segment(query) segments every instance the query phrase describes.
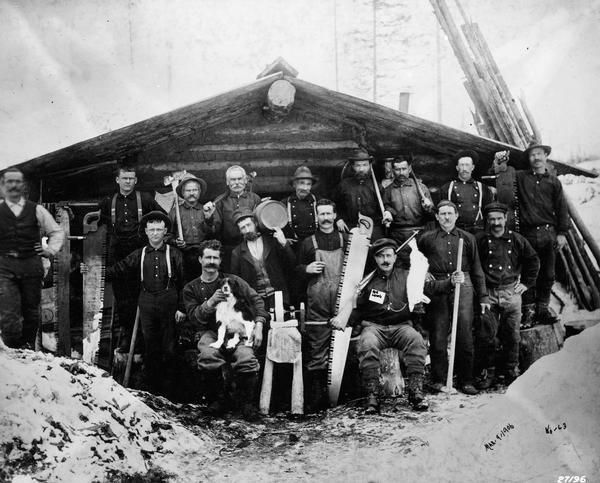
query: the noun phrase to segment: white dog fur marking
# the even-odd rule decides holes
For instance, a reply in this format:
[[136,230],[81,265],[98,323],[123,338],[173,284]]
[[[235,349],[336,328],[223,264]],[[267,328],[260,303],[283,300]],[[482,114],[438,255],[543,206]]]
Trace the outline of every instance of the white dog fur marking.
[[231,290],[227,277],[223,282],[221,289],[227,296],[227,299],[217,304],[216,311],[216,320],[219,325],[218,327],[217,340],[209,346],[219,349],[223,344],[227,334],[234,334],[227,342],[226,349],[233,349],[240,343],[242,339],[246,339],[245,346],[251,346],[253,342],[252,336],[255,326],[255,322],[244,320],[242,313],[234,308],[237,300]]

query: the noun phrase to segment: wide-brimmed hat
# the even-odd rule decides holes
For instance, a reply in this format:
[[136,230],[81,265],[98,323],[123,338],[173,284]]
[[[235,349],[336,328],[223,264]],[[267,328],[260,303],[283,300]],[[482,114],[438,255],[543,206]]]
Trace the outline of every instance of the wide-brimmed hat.
[[292,179],[289,183],[293,185],[294,182],[298,180],[304,179],[308,179],[312,180],[313,184],[317,183],[318,179],[313,176],[311,171],[309,167],[305,166],[301,166],[296,169]]
[[166,229],[170,231],[171,225],[171,221],[168,216],[163,212],[156,210],[150,212],[146,214],[140,219],[140,223],[139,230],[140,234],[143,234],[148,222],[153,221],[164,221]]
[[371,251],[372,255],[376,255],[383,250],[387,248],[393,248],[395,251],[398,247],[398,243],[394,240],[390,238],[380,238],[374,242],[371,246]]
[[455,165],[457,164],[459,159],[463,158],[468,157],[472,159],[474,166],[475,164],[476,166],[479,161],[479,156],[475,151],[471,150],[460,150],[453,158],[453,160]]
[[528,146],[525,150],[524,153],[526,157],[528,156],[530,151],[535,148],[539,148],[543,149],[547,156],[550,155],[552,149],[551,146],[542,144],[536,140],[532,140]]
[[348,161],[352,162],[357,161],[372,161],[373,157],[366,151],[361,149],[356,149],[352,154],[348,156]]
[[256,222],[256,217],[253,211],[252,211],[248,209],[241,209],[235,211],[232,216],[234,225],[235,224],[236,226],[238,222],[245,218],[252,217]]
[[191,174],[191,173],[187,173],[180,182],[176,188],[176,191],[179,196],[183,198],[183,186],[189,182],[193,181],[197,182],[200,186],[201,191],[201,195],[207,192],[207,185],[206,181]]

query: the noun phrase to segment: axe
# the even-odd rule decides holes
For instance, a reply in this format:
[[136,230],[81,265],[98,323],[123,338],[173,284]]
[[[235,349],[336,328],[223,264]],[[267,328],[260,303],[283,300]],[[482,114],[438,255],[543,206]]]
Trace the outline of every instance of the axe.
[[185,176],[187,174],[185,170],[175,172],[171,175],[165,176],[162,183],[166,186],[171,184],[174,195],[176,216],[178,233],[178,238],[183,240],[183,232],[182,228],[180,212],[179,207],[179,198],[176,189],[180,182]]

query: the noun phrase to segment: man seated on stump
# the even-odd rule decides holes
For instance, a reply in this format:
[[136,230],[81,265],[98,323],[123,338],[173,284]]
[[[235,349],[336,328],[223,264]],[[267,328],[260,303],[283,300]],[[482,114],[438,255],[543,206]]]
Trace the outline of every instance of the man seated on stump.
[[[379,372],[381,351],[387,348],[396,348],[401,352],[406,366],[407,378],[408,400],[414,409],[420,411],[429,409],[423,394],[423,385],[425,361],[427,350],[421,334],[414,329],[408,305],[406,285],[408,270],[396,265],[398,245],[394,239],[382,238],[372,244],[372,253],[378,268],[358,295],[357,306],[351,313],[348,324],[355,327],[355,333],[361,330],[358,345],[358,356],[363,388],[367,396],[365,404],[366,413],[375,413],[379,411]],[[330,320],[333,329],[344,330],[344,326],[337,316]],[[448,289],[444,285],[435,282],[425,287],[426,291]]]
[[[236,275],[220,273],[222,246],[218,240],[209,240],[201,243],[199,249],[199,259],[202,269],[201,275],[184,287],[183,298],[188,317],[197,327],[199,339],[198,368],[204,373],[210,414],[218,416],[225,412],[225,392],[222,368],[227,363],[231,363],[231,369],[235,379],[243,417],[248,420],[256,420],[258,416],[255,400],[255,391],[258,379],[259,363],[253,350],[260,348],[263,337],[263,327],[269,320],[269,315],[265,310],[263,299],[242,279]],[[216,307],[218,303],[226,300],[227,296],[221,288],[227,277],[233,293],[241,303],[253,317],[256,324],[252,337],[254,346],[238,345],[233,349],[210,347],[217,339]]]

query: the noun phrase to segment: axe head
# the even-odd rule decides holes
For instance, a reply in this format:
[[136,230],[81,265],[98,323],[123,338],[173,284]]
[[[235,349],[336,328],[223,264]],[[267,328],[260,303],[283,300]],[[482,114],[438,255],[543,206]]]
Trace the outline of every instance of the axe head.
[[163,182],[165,186],[169,185],[173,185],[177,186],[181,180],[185,177],[187,173],[185,169],[181,171],[177,171],[175,172],[171,175],[166,176],[163,178]]

